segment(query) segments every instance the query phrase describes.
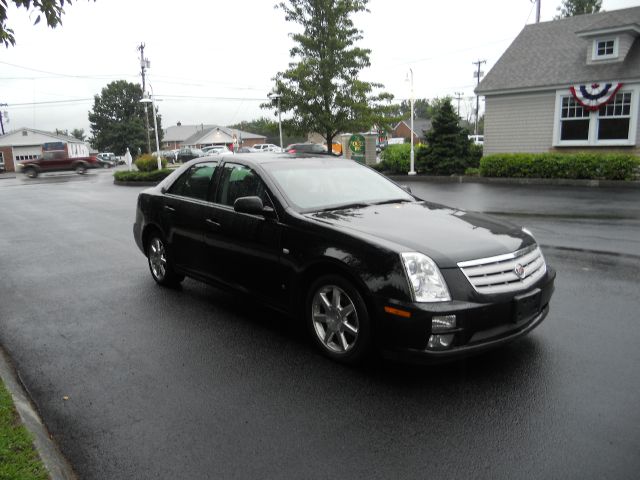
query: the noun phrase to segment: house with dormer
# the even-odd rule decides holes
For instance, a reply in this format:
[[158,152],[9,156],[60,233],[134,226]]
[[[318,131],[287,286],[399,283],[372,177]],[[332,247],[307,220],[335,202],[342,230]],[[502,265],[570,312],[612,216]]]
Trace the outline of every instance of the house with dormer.
[[553,151],[600,150],[640,154],[640,6],[625,9],[571,17],[526,26],[479,85],[475,92],[485,97],[484,154],[519,152],[533,153]]

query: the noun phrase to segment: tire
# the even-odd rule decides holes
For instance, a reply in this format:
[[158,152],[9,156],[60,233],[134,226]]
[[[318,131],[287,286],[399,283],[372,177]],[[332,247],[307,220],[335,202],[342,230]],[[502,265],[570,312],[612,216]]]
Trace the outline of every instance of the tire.
[[29,178],[36,178],[38,175],[38,170],[32,167],[29,167],[24,170],[24,174]]
[[150,236],[148,241],[146,250],[149,268],[153,278],[159,285],[175,287],[181,283],[185,276],[176,273],[171,263],[171,259],[166,248],[166,242],[159,233],[153,232]]
[[83,164],[81,163],[77,165],[76,164],[75,171],[78,174],[85,174],[87,169],[86,170],[86,166]]
[[306,322],[314,344],[321,350],[323,354],[341,363],[352,364],[361,363],[371,351],[371,331],[369,315],[366,305],[360,293],[350,282],[338,275],[327,275],[319,278],[309,288],[305,305]]

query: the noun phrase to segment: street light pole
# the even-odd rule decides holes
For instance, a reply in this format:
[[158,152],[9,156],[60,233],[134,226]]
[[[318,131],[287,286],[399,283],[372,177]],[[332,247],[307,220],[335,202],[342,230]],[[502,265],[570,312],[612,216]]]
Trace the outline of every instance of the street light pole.
[[154,128],[156,144],[157,164],[158,170],[162,170],[162,165],[160,153],[159,138],[158,133],[157,118],[157,114],[155,104],[155,96],[151,84],[149,84],[151,91],[151,98],[144,98],[139,102],[144,103],[151,103],[152,105],[154,124]]
[[278,118],[279,130],[279,135],[280,145],[281,151],[283,148],[282,128],[281,119],[281,114],[280,103],[281,95],[276,93],[269,93],[267,98],[273,99],[277,99]]
[[410,156],[410,170],[407,175],[416,175],[416,172],[414,168],[414,98],[413,77],[413,73],[412,68],[409,68],[410,76],[410,84],[411,94],[410,99],[411,119],[411,123],[410,127],[411,129],[410,138],[411,143]]

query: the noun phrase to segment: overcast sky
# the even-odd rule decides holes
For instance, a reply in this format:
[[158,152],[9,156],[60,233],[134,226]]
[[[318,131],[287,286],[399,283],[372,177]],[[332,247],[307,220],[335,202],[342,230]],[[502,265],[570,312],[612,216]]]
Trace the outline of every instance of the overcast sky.
[[[110,82],[119,79],[140,83],[139,43],[146,43],[145,55],[151,62],[148,78],[154,90],[165,127],[180,121],[184,124],[206,123],[228,125],[270,114],[258,107],[272,87],[272,76],[288,67],[290,42],[289,34],[297,27],[284,21],[283,12],[274,8],[276,0],[100,0],[94,1],[76,0],[72,6],[67,6],[62,25],[53,31],[42,23],[33,27],[34,16],[13,7],[8,11],[8,27],[15,31],[16,47],[0,48],[0,103],[6,103],[10,123],[4,127],[9,130],[28,127],[46,130],[82,128],[89,132],[87,113],[92,107],[94,95]],[[363,73],[363,79],[382,83],[398,100],[410,98],[407,70],[413,69],[415,98],[434,98],[461,92],[471,100],[475,84],[473,60],[487,60],[483,70],[488,71],[525,25],[535,21],[535,6],[530,0],[369,0],[369,13],[359,14],[354,20],[365,36],[359,45],[372,50],[371,68]],[[640,0],[603,0],[603,9],[612,10],[640,5]],[[542,21],[551,21],[561,0],[542,0]],[[468,99],[462,106],[464,116],[469,103]]]

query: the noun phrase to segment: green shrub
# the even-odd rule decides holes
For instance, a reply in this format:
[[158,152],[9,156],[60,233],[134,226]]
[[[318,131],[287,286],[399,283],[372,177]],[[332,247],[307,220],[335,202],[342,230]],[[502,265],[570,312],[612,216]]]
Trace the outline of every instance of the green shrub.
[[470,167],[466,169],[464,173],[467,176],[478,176],[480,173],[480,168]]
[[399,144],[389,145],[381,152],[381,162],[377,165],[377,169],[392,173],[406,173],[409,171],[410,161],[410,144]]
[[158,169],[149,172],[141,171],[118,171],[114,173],[114,178],[116,181],[137,182],[159,182],[173,172],[173,170],[169,169],[156,170]]
[[593,179],[614,180],[632,180],[634,176],[634,169],[640,165],[640,158],[629,154],[599,153],[601,152],[568,154],[567,153],[549,153],[527,154],[523,153],[507,154],[495,154],[482,158],[480,165],[481,176],[492,177],[537,178]]
[[[150,172],[157,169],[157,158],[150,154],[146,154],[139,156],[134,163],[137,168],[140,172]],[[161,164],[163,169],[166,168],[167,160],[161,157]]]

